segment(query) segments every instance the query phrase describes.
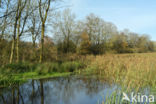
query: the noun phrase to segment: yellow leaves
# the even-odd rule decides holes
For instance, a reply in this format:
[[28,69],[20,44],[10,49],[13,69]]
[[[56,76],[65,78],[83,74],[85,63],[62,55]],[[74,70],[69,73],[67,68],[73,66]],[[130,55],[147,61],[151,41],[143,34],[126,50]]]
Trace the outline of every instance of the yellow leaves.
[[90,53],[91,41],[90,42],[89,37],[87,33],[85,32],[83,32],[81,36],[80,50],[80,53],[83,54],[89,54]]
[[122,42],[122,47],[125,48],[129,45],[128,44],[127,42]]
[[81,39],[84,40],[89,40],[89,34],[88,36],[87,32],[84,31],[81,35]]

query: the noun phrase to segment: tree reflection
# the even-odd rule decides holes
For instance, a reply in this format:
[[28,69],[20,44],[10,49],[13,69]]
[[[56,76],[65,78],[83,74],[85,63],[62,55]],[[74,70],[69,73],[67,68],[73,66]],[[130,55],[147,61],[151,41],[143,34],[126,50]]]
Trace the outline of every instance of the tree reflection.
[[42,80],[38,80],[40,81],[40,90],[41,100],[41,104],[44,104],[44,94],[43,81]]
[[3,104],[7,104],[7,102],[5,100],[4,96],[2,94],[1,96],[3,103]]
[[16,104],[15,93],[15,88],[12,88],[12,104]]
[[[11,88],[11,90],[7,90],[7,92],[4,91],[1,95],[1,98],[3,103],[6,104],[63,104],[74,104],[72,103],[76,104],[76,100],[74,99],[77,99],[77,101],[81,100],[81,96],[86,96],[87,99],[85,99],[86,101],[95,100],[90,98],[97,98],[98,94],[108,87],[109,89],[109,86],[103,82],[98,79],[100,78],[92,78],[78,77],[80,78],[74,77],[61,77],[59,78],[45,79],[35,80],[31,80],[26,83],[22,85],[19,85],[15,87]],[[97,100],[99,99],[94,99]],[[11,103],[10,101],[11,99]]]

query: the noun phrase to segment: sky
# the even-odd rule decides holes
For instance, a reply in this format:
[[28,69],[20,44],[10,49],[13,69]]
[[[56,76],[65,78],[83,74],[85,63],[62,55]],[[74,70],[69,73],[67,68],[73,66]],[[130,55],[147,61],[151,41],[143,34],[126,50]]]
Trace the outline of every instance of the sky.
[[141,34],[148,34],[152,40],[156,41],[156,0],[66,0],[65,2],[69,5],[73,13],[75,13],[78,19],[83,19],[88,15],[91,13],[93,13],[98,16],[104,19],[105,21],[110,22],[111,22],[117,26],[119,31],[121,31],[125,29],[129,29],[131,32],[135,32]]

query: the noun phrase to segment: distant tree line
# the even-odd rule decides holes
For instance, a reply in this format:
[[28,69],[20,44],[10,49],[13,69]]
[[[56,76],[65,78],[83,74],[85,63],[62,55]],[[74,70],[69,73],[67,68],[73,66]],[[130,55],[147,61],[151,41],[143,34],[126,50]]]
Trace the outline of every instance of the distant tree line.
[[57,47],[57,51],[61,53],[69,53],[88,54],[95,54],[95,55],[99,54],[103,54],[107,52],[120,53],[130,53],[153,52],[155,47],[154,46],[154,42],[150,40],[149,36],[144,34],[142,35],[136,33],[130,32],[130,31],[126,29],[120,32],[115,25],[109,22],[104,21],[103,19],[98,17],[93,14],[88,15],[84,20],[76,21],[75,14],[71,13],[69,9],[65,9],[64,11],[58,13],[55,19],[56,19],[52,26],[53,27],[53,31],[55,43]]
[[88,15],[84,20],[78,20],[74,14],[68,9],[61,8],[62,3],[58,0],[5,0],[2,2],[0,2],[0,46],[0,63],[3,64],[24,61],[34,61],[39,62],[57,60],[58,57],[62,55],[72,54],[81,55],[93,54],[95,55],[109,53],[134,53],[151,52],[155,52],[155,43],[150,40],[149,36],[144,34],[142,35],[135,33],[131,32],[126,29],[122,31],[118,31],[117,27],[113,24],[105,21],[101,18],[93,14]]

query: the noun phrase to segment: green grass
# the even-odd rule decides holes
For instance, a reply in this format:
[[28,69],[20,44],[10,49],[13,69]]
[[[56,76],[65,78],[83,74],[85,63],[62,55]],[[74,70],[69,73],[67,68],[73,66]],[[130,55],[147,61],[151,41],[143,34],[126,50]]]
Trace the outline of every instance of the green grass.
[[58,72],[43,74],[45,75],[40,75],[36,72],[24,72],[26,73],[14,74],[4,75],[0,75],[0,88],[5,87],[13,86],[19,83],[22,83],[30,79],[38,79],[47,78],[58,77],[63,76],[67,76],[71,74],[71,72],[58,73]]
[[53,77],[65,76],[69,75],[75,71],[80,69],[84,67],[84,66],[85,65],[78,61],[69,61],[71,62],[66,62],[60,63],[56,62],[50,63],[34,64],[28,63],[9,64],[4,66],[0,68],[0,87],[8,86],[12,86],[16,84],[17,83],[25,81],[29,79],[37,79]]

